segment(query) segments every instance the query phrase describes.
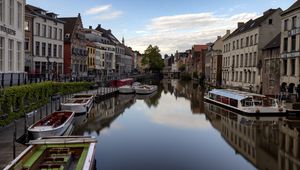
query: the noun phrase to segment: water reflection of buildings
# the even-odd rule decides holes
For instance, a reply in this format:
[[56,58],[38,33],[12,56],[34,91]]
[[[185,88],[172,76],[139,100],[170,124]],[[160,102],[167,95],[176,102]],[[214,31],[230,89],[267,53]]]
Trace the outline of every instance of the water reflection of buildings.
[[244,117],[225,110],[213,105],[205,103],[205,112],[213,127],[219,131],[224,139],[236,152],[241,155],[259,169],[286,170],[300,170],[299,153],[299,122],[292,124],[289,122],[285,121],[280,118],[259,118],[255,117],[251,118]]
[[84,127],[77,128],[74,133],[74,134],[78,135],[82,135],[85,131],[89,132],[95,132],[99,135],[100,131],[105,128],[110,127],[111,123],[121,114],[124,113],[125,109],[131,107],[135,102],[135,96],[133,95],[119,95],[118,97],[114,97],[96,104],[91,113],[87,121],[87,122],[84,123]]
[[199,114],[204,113],[204,104],[203,100],[204,96],[204,90],[196,83],[191,83],[183,82],[175,80],[163,80],[163,84],[164,90],[172,94],[174,93],[175,97],[178,98],[182,98],[180,97],[187,99],[191,101],[191,109],[194,114]]

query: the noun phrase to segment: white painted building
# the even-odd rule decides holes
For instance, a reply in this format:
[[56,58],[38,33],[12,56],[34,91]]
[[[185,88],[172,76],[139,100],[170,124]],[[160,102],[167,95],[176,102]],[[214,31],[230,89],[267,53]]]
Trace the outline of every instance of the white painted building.
[[300,36],[300,1],[296,1],[291,7],[284,11],[281,15],[281,44],[280,48],[281,58],[281,81],[280,79],[281,84],[285,84],[290,87],[288,92],[295,92],[294,87],[299,84],[300,76],[300,40],[299,42]]
[[244,23],[238,23],[238,28],[232,33],[224,40],[222,63],[222,85],[228,87],[239,88],[245,90],[251,90],[258,93],[261,91],[263,81],[261,76],[262,66],[262,48],[274,38],[280,31],[280,13],[283,11],[279,8],[280,9],[270,9],[264,12],[262,16],[253,20],[249,20],[248,22]]
[[0,14],[0,85],[4,86],[22,83],[25,81],[26,75],[24,72],[24,50],[23,46],[24,42],[24,30],[25,6],[25,0],[0,0],[0,9],[1,7]]
[[47,79],[58,79],[64,74],[63,70],[64,62],[64,43],[63,38],[64,26],[64,22],[56,18],[58,14],[50,13],[40,8],[29,5],[26,5],[26,13],[30,13],[33,17],[33,22],[32,31],[33,36],[32,43],[33,47],[31,56],[32,60],[31,73],[39,75]]

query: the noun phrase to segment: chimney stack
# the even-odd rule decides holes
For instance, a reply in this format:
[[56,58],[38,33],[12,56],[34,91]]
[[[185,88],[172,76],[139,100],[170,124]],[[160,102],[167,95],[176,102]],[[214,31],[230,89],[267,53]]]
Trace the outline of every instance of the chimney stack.
[[221,39],[221,36],[217,36],[217,40]]
[[93,29],[92,26],[89,26],[89,29]]
[[238,22],[238,28],[242,27],[244,24],[244,22]]
[[231,31],[230,30],[226,30],[226,34],[230,34]]

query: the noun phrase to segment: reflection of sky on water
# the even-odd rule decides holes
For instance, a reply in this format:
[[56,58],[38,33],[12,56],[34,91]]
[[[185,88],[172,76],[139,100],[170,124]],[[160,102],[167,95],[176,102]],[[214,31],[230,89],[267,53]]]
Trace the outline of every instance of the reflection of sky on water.
[[[180,128],[204,129],[205,128],[206,129],[210,127],[211,126],[209,122],[204,119],[205,115],[200,115],[186,114],[187,112],[191,112],[190,106],[189,104],[190,102],[182,98],[175,99],[175,97],[169,94],[165,94],[167,95],[163,95],[157,108],[150,108],[152,109],[143,108],[144,111],[145,109],[145,114],[150,117],[151,120],[155,123],[162,125]],[[203,117],[201,119],[197,118],[199,117]]]

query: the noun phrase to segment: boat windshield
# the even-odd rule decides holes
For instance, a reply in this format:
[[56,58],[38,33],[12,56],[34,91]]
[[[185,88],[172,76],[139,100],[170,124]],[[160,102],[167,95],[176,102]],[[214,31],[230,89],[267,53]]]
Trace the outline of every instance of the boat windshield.
[[242,100],[241,101],[242,107],[252,107],[253,106],[253,102],[252,98],[247,98]]
[[253,97],[255,105],[255,106],[268,107],[276,106],[276,101],[273,99],[268,97],[254,96]]

